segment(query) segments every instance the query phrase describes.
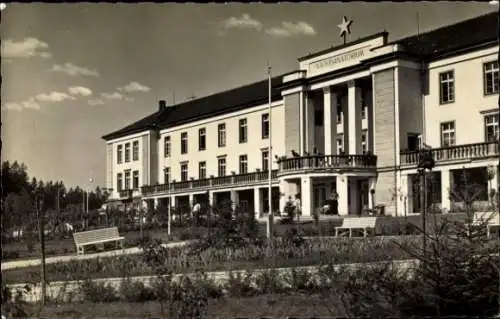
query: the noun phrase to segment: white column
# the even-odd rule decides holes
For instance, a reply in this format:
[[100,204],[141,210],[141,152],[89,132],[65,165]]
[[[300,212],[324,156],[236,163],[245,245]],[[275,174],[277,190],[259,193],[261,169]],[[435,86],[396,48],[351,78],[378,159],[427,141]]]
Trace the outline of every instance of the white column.
[[336,154],[336,140],[337,124],[336,120],[337,108],[337,97],[336,93],[332,92],[330,87],[328,87],[323,89],[324,95],[324,138],[325,144],[324,151],[325,155],[331,155]]
[[311,214],[313,207],[313,190],[312,179],[309,177],[302,177],[301,180],[301,195],[302,215],[305,216],[310,216],[313,214]]
[[190,207],[193,207],[195,203],[194,202],[194,194],[189,194],[189,203]]
[[154,209],[157,209],[159,205],[159,200],[158,198],[154,198],[153,201],[153,205]]
[[441,208],[443,212],[447,212],[449,211],[451,207],[450,194],[450,171],[445,169],[444,168],[441,172]]
[[214,192],[212,191],[208,191],[208,201],[210,206],[214,205]]
[[349,211],[348,204],[348,177],[343,175],[338,175],[336,185],[337,189],[336,189],[338,196],[338,205],[339,215],[348,215]]
[[348,86],[348,127],[349,134],[348,135],[348,141],[349,145],[348,149],[350,154],[361,154],[361,93],[361,89],[355,86],[355,81],[349,81]]
[[[372,209],[374,208],[376,204],[375,195],[376,195],[374,192],[376,188],[376,184],[377,180],[376,177],[369,177],[369,197],[368,201],[369,205],[369,208]],[[372,194],[373,192],[373,196]]]
[[231,205],[234,211],[235,207],[239,204],[239,193],[237,191],[233,190],[232,191],[231,189],[230,194]]
[[263,211],[262,199],[261,192],[259,187],[255,187],[254,190],[254,208],[256,217],[260,217],[262,215]]
[[315,141],[314,132],[315,129],[314,124],[314,104],[312,99],[308,95],[305,91],[304,97],[305,101],[304,106],[305,104],[305,113],[304,111],[305,119],[305,151],[311,153],[312,153],[314,146],[314,139]]

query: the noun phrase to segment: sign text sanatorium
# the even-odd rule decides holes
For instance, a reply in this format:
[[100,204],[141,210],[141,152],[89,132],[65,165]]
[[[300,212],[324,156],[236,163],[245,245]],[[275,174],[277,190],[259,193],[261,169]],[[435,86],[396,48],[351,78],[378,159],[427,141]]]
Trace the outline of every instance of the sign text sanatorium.
[[364,56],[364,48],[354,50],[346,53],[335,56],[322,60],[315,62],[310,64],[310,69],[312,70],[319,69],[330,66],[334,66],[336,64],[342,63],[361,58]]

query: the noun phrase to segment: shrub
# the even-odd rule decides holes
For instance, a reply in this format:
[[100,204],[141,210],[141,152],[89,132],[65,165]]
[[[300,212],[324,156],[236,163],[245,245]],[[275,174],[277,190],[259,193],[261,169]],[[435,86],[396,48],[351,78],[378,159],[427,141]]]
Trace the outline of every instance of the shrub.
[[2,250],[2,259],[5,260],[18,259],[20,255],[21,254],[17,251],[14,251]]
[[145,287],[144,283],[140,281],[133,281],[129,278],[125,278],[121,283],[119,291],[121,296],[124,301],[129,302],[143,302],[153,300],[155,296],[152,289]]
[[2,317],[11,318],[27,318],[30,316],[28,308],[28,304],[22,300],[24,294],[29,293],[30,288],[27,284],[23,289],[18,290],[18,292],[14,295],[9,287],[7,287],[2,281],[2,294],[1,301],[2,299],[1,307]]
[[231,270],[228,275],[229,277],[227,282],[225,288],[231,296],[238,297],[249,297],[253,296],[257,294],[257,290],[252,285],[252,273],[248,271],[243,275],[241,272],[236,272],[236,276]]
[[95,282],[89,279],[83,281],[82,285],[80,287],[84,300],[94,302],[113,302],[119,300],[118,295],[116,290],[110,283],[100,282]]

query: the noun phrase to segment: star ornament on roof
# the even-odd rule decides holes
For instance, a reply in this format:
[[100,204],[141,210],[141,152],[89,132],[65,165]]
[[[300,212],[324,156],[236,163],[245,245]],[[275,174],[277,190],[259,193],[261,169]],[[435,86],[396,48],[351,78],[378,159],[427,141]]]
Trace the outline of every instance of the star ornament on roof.
[[351,32],[350,27],[353,21],[346,18],[348,17],[344,16],[343,15],[342,23],[337,26],[340,28],[340,36],[345,38],[347,36],[345,35],[351,34]]

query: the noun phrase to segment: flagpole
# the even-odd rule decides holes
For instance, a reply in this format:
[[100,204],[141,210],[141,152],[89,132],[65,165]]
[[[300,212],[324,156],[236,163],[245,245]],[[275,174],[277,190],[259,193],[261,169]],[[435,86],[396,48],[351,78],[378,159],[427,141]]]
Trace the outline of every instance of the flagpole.
[[267,225],[267,238],[271,240],[272,234],[273,215],[272,206],[272,162],[273,164],[272,157],[272,113],[271,102],[272,104],[271,95],[271,67],[268,62],[268,101],[269,135],[268,140],[269,144],[268,148],[269,150],[268,155],[269,153],[268,159],[269,163],[268,164],[268,201],[269,213]]

